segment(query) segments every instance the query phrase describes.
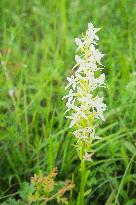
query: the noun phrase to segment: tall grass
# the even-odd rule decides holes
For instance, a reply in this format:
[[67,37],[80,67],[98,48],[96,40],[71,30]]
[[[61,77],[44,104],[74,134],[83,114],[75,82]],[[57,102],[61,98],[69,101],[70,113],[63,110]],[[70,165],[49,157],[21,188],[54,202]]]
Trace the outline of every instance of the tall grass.
[[[76,200],[79,190],[80,177],[77,170],[79,169],[79,161],[73,145],[74,139],[68,128],[68,123],[64,117],[65,105],[61,100],[65,93],[65,79],[74,63],[74,38],[83,31],[90,20],[103,29],[100,35],[101,42],[100,43],[102,49],[106,54],[104,63],[108,68],[106,71],[108,89],[105,97],[107,102],[108,108],[106,115],[106,122],[102,124],[98,128],[98,134],[104,138],[101,141],[94,144],[96,154],[92,165],[87,164],[88,174],[87,185],[85,195],[86,200],[85,204],[97,205],[102,204],[109,205],[113,204],[122,205],[132,205],[136,204],[135,195],[136,197],[136,164],[135,166],[136,152],[135,144],[136,130],[135,124],[136,118],[136,96],[135,92],[136,88],[135,72],[136,50],[135,37],[136,21],[136,5],[134,0],[111,0],[81,1],[77,0],[73,1],[64,0],[58,1],[40,0],[20,1],[14,0],[10,1],[6,0],[0,1],[1,14],[0,19],[1,22],[0,35],[1,46],[0,51],[1,62],[0,77],[0,91],[1,95],[0,106],[0,186],[1,199],[16,192],[24,180],[28,180],[33,173],[41,169],[44,172],[49,172],[53,167],[57,166],[59,170],[59,174],[58,179],[64,180],[67,178],[73,178],[75,185],[70,204],[76,204]],[[13,89],[15,94],[11,97],[8,92]]]

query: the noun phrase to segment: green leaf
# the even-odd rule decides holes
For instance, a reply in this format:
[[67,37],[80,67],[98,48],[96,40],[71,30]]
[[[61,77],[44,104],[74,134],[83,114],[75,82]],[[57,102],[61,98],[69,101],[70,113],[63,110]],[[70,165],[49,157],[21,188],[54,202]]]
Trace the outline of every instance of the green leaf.
[[124,143],[126,147],[132,154],[136,153],[136,148],[133,144],[128,141],[125,141]]
[[136,203],[136,199],[131,199],[133,200],[129,200],[124,204],[127,205],[135,205]]
[[115,191],[113,190],[110,194],[105,204],[106,205],[111,205],[115,196]]
[[14,199],[11,198],[7,200],[0,205],[23,205],[21,201],[17,201]]
[[22,186],[21,184],[21,189],[19,193],[19,195],[22,199],[26,200],[29,195],[30,193],[31,195],[34,191],[34,187],[33,184],[29,184],[28,182],[23,182]]

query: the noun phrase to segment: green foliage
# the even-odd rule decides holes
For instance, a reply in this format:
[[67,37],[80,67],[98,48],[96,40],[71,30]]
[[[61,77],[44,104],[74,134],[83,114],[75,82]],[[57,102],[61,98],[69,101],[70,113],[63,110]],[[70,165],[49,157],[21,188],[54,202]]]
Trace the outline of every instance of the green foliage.
[[[68,128],[69,122],[64,118],[65,104],[61,101],[65,93],[66,76],[68,76],[71,68],[74,64],[74,55],[75,49],[74,38],[86,30],[87,22],[92,21],[96,27],[101,27],[100,38],[100,46],[105,54],[104,64],[107,68],[105,72],[107,77],[108,88],[105,94],[106,102],[108,109],[106,115],[106,122],[97,127],[97,134],[103,137],[101,141],[95,143],[92,148],[97,152],[93,157],[93,163],[88,163],[87,166],[89,172],[86,190],[86,205],[90,204],[94,205],[103,204],[115,204],[115,199],[118,205],[128,205],[135,204],[136,186],[135,142],[136,134],[135,122],[136,116],[136,96],[135,92],[136,88],[135,72],[136,50],[136,37],[135,33],[136,27],[136,4],[134,0],[105,0],[85,1],[77,0],[73,1],[63,0],[58,1],[40,0],[19,1],[15,0],[0,0],[0,7],[1,8],[0,17],[1,24],[0,31],[0,93],[1,97],[0,102],[0,154],[1,158],[0,167],[0,185],[1,203],[9,196],[17,192],[23,185],[23,181],[28,181],[30,177],[41,169],[45,173],[53,169],[56,165],[60,171],[57,179],[63,181],[68,178],[74,180],[75,187],[71,195],[70,205],[75,205],[79,191],[80,176],[78,171],[80,163],[74,147],[74,139]],[[7,203],[14,204],[19,204],[19,202],[9,199]]]
[[15,201],[17,200],[11,198],[1,204],[2,205],[21,205],[23,204],[19,201]]
[[29,195],[32,195],[35,189],[33,184],[29,184],[28,182],[23,182],[21,185],[21,190],[19,191],[19,195],[21,198],[22,199],[25,201],[26,201]]
[[66,192],[71,191],[74,186],[71,182],[72,181],[60,182],[55,182],[55,178],[57,174],[57,169],[53,169],[51,173],[47,176],[46,177],[41,173],[38,175],[34,174],[34,177],[31,178],[31,183],[25,182],[22,183],[21,188],[19,192],[19,198],[21,199],[15,200],[14,198],[10,198],[1,204],[4,205],[27,205],[25,204],[34,205],[40,205],[49,204],[51,200],[52,202],[57,201],[57,203],[62,204],[68,204],[68,199],[65,195]]

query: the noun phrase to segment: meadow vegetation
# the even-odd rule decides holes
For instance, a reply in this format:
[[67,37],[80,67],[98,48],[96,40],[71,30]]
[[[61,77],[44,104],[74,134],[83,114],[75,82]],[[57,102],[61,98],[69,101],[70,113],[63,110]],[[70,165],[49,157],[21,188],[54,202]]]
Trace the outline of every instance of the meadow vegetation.
[[[101,27],[99,47],[105,55],[103,63],[105,66],[106,83],[108,87],[104,92],[107,109],[105,116],[106,120],[99,125],[98,124],[97,133],[103,139],[94,143],[93,148],[96,152],[93,158],[93,163],[87,162],[87,182],[85,196],[85,205],[136,205],[136,199],[136,91],[136,70],[135,66],[136,60],[136,37],[135,33],[136,27],[136,4],[135,0],[97,0],[93,1],[89,0],[28,0],[30,1],[22,0],[1,0],[0,3],[0,72],[0,126],[0,200],[1,204],[9,198],[15,198],[3,204],[16,205],[15,199],[19,198],[19,191],[25,182],[29,182],[31,177],[36,173],[42,172],[46,177],[56,166],[59,170],[55,180],[63,183],[67,179],[72,180],[74,186],[68,195],[69,201],[69,205],[76,205],[80,182],[80,174],[79,169],[80,163],[74,146],[75,140],[72,133],[72,129],[69,129],[69,121],[63,116],[66,108],[62,98],[66,93],[65,87],[67,83],[65,78],[71,75],[76,47],[73,39],[85,31],[88,22],[93,22],[96,27]],[[56,205],[58,201],[54,201],[50,204]]]

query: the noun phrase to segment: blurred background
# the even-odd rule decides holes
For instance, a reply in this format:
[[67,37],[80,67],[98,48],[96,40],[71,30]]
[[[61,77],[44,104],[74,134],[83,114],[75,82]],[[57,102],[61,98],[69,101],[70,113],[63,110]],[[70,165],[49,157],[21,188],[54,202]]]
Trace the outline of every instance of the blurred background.
[[[104,137],[101,141],[93,144],[96,153],[93,159],[93,163],[87,165],[88,169],[88,177],[86,190],[90,190],[86,196],[86,205],[109,205],[113,204],[124,205],[136,205],[136,199],[136,108],[136,70],[135,66],[136,60],[136,0],[94,0],[28,0],[0,0],[0,56],[1,60],[0,71],[0,175],[0,198],[1,202],[12,196],[20,189],[21,185],[24,181],[29,181],[31,176],[40,170],[45,174],[57,166],[59,171],[57,179],[63,181],[67,179],[73,179],[75,185],[71,199],[69,203],[75,205],[79,189],[80,178],[79,167],[80,162],[74,147],[74,138],[71,131],[68,127],[70,123],[64,118],[65,102],[62,102],[62,98],[65,94],[66,77],[72,74],[71,69],[75,63],[74,59],[76,48],[74,41],[74,37],[79,37],[86,31],[88,22],[92,22],[95,27],[101,27],[99,34],[100,39],[99,44],[99,48],[105,55],[103,62],[105,66],[105,71],[108,88],[105,92],[105,99],[107,106],[106,121],[98,126],[97,131],[98,135]],[[57,204],[53,201],[53,205]]]

